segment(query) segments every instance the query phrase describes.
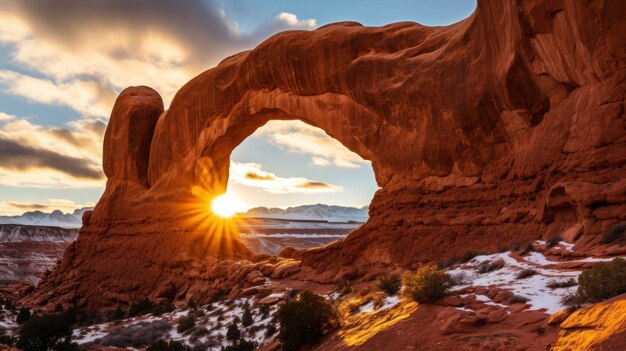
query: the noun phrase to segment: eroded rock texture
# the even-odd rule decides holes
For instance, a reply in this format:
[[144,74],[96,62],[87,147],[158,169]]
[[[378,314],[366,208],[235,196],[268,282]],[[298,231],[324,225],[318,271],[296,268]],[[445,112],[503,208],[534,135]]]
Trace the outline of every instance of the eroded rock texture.
[[411,267],[474,250],[487,251],[561,233],[582,246],[596,243],[602,230],[626,217],[626,140],[624,111],[626,87],[626,3],[620,0],[594,1],[480,1],[474,15],[448,27],[427,27],[414,23],[397,23],[375,28],[349,22],[327,25],[313,31],[288,31],[273,36],[253,50],[232,56],[184,85],[165,112],[159,94],[146,87],[127,88],[115,103],[105,141],[104,166],[108,180],[106,191],[59,266],[30,298],[44,304],[61,297],[82,306],[93,307],[136,300],[172,283],[180,297],[197,282],[205,280],[204,297],[219,287],[229,287],[228,275],[209,276],[215,260],[247,258],[250,254],[227,225],[210,219],[206,210],[210,198],[225,189],[230,152],[257,128],[272,119],[299,119],[321,128],[362,157],[371,160],[380,188],[370,206],[370,220],[346,239],[323,249],[298,253],[308,278],[327,282],[344,276],[356,277],[381,266]]

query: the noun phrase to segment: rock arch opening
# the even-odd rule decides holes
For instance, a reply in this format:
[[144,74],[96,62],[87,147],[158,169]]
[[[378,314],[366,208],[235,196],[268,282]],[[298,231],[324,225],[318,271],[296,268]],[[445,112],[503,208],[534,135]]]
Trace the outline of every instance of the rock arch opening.
[[213,212],[229,215],[238,212],[233,217],[242,240],[253,253],[279,254],[286,247],[301,249],[323,246],[343,238],[367,220],[369,203],[378,188],[370,162],[351,151],[323,130],[298,120],[271,120],[256,130],[232,150],[230,157],[228,180],[225,192],[212,202]]

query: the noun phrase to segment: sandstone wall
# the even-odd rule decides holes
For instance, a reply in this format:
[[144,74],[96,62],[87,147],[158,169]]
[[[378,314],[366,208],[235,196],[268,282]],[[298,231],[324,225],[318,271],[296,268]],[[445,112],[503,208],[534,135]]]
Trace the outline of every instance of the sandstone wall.
[[[328,247],[299,253],[306,271],[318,274],[307,278],[323,281],[358,276],[381,266],[413,267],[473,250],[487,251],[564,232],[582,247],[592,245],[609,225],[626,219],[626,125],[625,118],[626,70],[626,3],[619,0],[595,1],[507,1],[480,1],[474,15],[448,27],[429,27],[407,22],[373,28],[350,22],[330,24],[313,31],[290,31],[277,34],[250,51],[232,56],[183,85],[166,112],[158,93],[146,87],[128,88],[120,95],[113,110],[105,140],[104,167],[108,180],[105,192],[60,265],[28,299],[43,304],[59,298],[89,307],[132,301],[158,290],[163,283],[175,279],[179,293],[208,275],[217,259],[240,259],[250,255],[231,226],[206,215],[210,198],[223,191],[227,181],[230,152],[257,128],[272,119],[299,119],[318,127],[372,163],[379,189],[370,206],[370,220],[346,239]],[[229,286],[226,276],[220,286]]]

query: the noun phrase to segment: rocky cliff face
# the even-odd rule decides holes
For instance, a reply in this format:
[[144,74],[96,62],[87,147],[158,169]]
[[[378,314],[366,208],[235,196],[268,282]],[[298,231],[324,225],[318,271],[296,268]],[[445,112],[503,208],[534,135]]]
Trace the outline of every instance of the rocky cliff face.
[[[311,278],[326,282],[349,275],[355,277],[378,265],[410,267],[472,250],[496,250],[515,241],[523,242],[560,233],[581,247],[593,245],[608,226],[626,218],[625,142],[626,44],[626,3],[618,0],[584,2],[564,1],[480,1],[474,15],[448,27],[428,27],[413,23],[397,23],[375,28],[349,22],[326,25],[314,31],[291,31],[277,34],[253,50],[234,55],[182,86],[166,112],[158,93],[144,86],[125,89],[115,103],[105,138],[103,167],[108,178],[106,190],[92,214],[86,215],[78,241],[68,249],[63,260],[29,300],[44,304],[61,296],[83,308],[137,300],[174,280],[180,294],[210,272],[216,260],[247,258],[250,254],[229,224],[211,217],[207,210],[210,199],[226,187],[230,152],[257,128],[272,119],[298,119],[321,128],[365,159],[371,160],[380,189],[371,203],[368,222],[343,240],[329,247],[298,253],[306,272],[318,273]],[[215,277],[227,289],[228,276]]]

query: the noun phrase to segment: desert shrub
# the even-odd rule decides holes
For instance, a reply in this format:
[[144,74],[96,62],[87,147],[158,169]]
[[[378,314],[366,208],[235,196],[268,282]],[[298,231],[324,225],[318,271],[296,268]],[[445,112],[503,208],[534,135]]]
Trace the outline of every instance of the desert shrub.
[[228,327],[226,336],[227,340],[232,341],[238,340],[241,336],[241,334],[239,328],[238,328],[236,323],[233,323]]
[[147,298],[143,298],[143,299],[135,303],[132,303],[129,309],[129,317],[133,317],[145,314],[150,313],[154,307],[154,306]]
[[502,268],[505,264],[504,260],[500,259],[496,259],[498,260],[490,261],[485,261],[480,264],[478,270],[476,271],[480,274],[482,274],[494,271]]
[[536,270],[532,269],[523,269],[517,274],[516,279],[523,279],[534,275],[538,273]]
[[125,314],[123,310],[118,306],[111,314],[110,320],[118,320],[124,318]]
[[160,305],[153,308],[152,309],[152,314],[155,316],[159,316],[165,313],[167,313],[171,312],[175,310],[175,306],[172,304],[167,304],[165,305]]
[[245,306],[243,312],[241,322],[243,327],[247,327],[253,324],[254,322],[250,309],[249,305],[247,306]]
[[469,252],[465,252],[459,259],[459,262],[462,263],[466,263],[470,261],[472,259],[480,254],[479,252],[471,251],[467,251]]
[[336,282],[335,287],[335,291],[341,296],[345,296],[349,294],[353,291],[350,281],[346,280],[344,280]]
[[392,296],[396,294],[400,291],[402,285],[401,280],[399,275],[395,274],[385,275],[378,277],[378,281],[377,286],[388,295]]
[[65,315],[61,314],[52,314],[40,316],[32,316],[26,321],[22,325],[19,331],[19,337],[16,346],[25,351],[69,350],[76,349],[75,344],[71,344],[72,329],[71,324]]
[[197,341],[200,338],[211,333],[210,332],[206,327],[200,327],[195,329],[191,332],[189,340],[192,342],[193,342]]
[[513,304],[514,303],[525,303],[529,301],[529,299],[523,296],[519,295],[511,295],[509,298],[509,303]]
[[448,268],[454,265],[460,261],[460,258],[456,256],[454,256],[445,261],[440,269],[444,268]]
[[189,316],[184,318],[183,318],[179,323],[177,327],[177,332],[182,334],[195,326],[195,320],[193,316]]
[[259,305],[258,310],[259,308],[259,314],[263,317],[261,318],[266,318],[269,316],[270,312],[270,308],[268,305],[262,304],[263,305]]
[[471,278],[471,277],[468,273],[464,271],[461,271],[456,273],[450,274],[448,274],[450,278],[450,283],[455,286],[462,285],[466,284]]
[[267,325],[265,332],[265,337],[270,337],[277,333],[277,329],[275,325],[276,324],[271,323]]
[[585,300],[583,297],[582,297],[577,293],[574,293],[563,296],[560,300],[561,304],[570,308],[577,308],[584,304]]
[[532,244],[530,243],[528,244],[527,244],[525,248],[519,253],[522,257],[523,256],[535,250]]
[[280,307],[277,313],[278,320],[280,323],[280,331],[278,336],[283,342],[283,351],[294,351],[305,345],[314,345],[327,333],[339,327],[338,314],[336,308],[322,297],[308,290],[304,290],[299,294],[298,298],[287,302]]
[[552,248],[556,246],[562,241],[561,237],[557,236],[552,236],[554,237],[550,237],[546,242],[546,247],[548,248]]
[[20,308],[20,309],[16,318],[16,323],[18,324],[22,324],[29,320],[31,316],[31,312],[28,308],[24,307]]
[[171,326],[166,322],[162,320],[161,321],[149,322],[141,322],[124,327],[113,329],[105,336],[99,340],[99,343],[105,346],[113,346],[121,348],[125,348],[132,347],[137,348],[154,343],[168,334]]
[[231,345],[223,347],[223,349],[221,350],[228,351],[253,351],[255,346],[256,345],[252,342],[244,339],[240,339],[236,341]]
[[626,240],[625,236],[626,230],[626,223],[621,223],[612,226],[607,230],[603,236],[602,241],[603,244],[610,244],[616,242],[622,242]]
[[626,260],[620,258],[616,258],[609,262],[602,262],[594,264],[592,268],[581,273],[578,279],[579,286],[578,290],[578,294],[583,298],[590,301],[598,301],[610,298],[626,292]]
[[567,280],[559,281],[553,280],[548,282],[546,286],[551,289],[563,288],[568,287],[576,286],[578,284],[575,279],[571,278]]
[[405,295],[420,303],[428,303],[436,301],[446,295],[448,289],[451,285],[450,277],[446,274],[444,270],[438,269],[434,266],[425,266],[419,269],[414,273],[405,274],[402,279]]
[[171,341],[167,342],[163,340],[158,340],[150,345],[146,350],[147,351],[185,351],[186,347],[180,342],[176,341]]
[[17,339],[9,335],[0,335],[0,345],[12,346],[15,344],[16,340]]

